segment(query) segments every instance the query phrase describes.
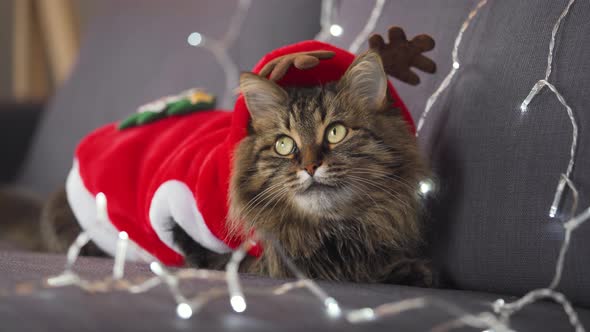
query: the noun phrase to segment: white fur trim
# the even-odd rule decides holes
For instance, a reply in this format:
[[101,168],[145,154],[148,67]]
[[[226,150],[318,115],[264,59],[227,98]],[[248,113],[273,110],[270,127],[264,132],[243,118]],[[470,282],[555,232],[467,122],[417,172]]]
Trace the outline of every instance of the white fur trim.
[[161,240],[176,251],[180,253],[179,249],[173,242],[170,230],[171,222],[175,222],[195,241],[204,247],[217,253],[224,253],[232,251],[225,243],[213,235],[205,223],[204,218],[198,210],[193,194],[188,186],[182,182],[177,180],[169,180],[162,184],[157,190],[154,195],[150,205],[149,214],[150,221],[153,228]]
[[[91,239],[95,242],[98,247],[110,255],[114,256],[119,232],[111,222],[98,221],[95,198],[84,185],[79,172],[78,160],[74,160],[73,166],[67,178],[66,185],[67,198],[70,206],[82,229],[88,233]],[[128,246],[126,260],[140,260],[140,252],[138,246]],[[148,254],[148,257],[152,256]]]

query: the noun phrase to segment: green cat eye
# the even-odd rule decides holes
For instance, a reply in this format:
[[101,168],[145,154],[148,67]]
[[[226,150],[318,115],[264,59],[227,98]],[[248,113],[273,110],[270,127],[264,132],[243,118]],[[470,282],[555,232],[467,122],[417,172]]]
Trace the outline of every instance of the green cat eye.
[[294,140],[291,138],[287,136],[281,136],[276,140],[275,145],[275,151],[280,155],[285,156],[290,154],[293,153],[295,146]]
[[326,138],[328,142],[333,144],[338,143],[343,140],[346,136],[348,131],[346,127],[341,124],[337,124],[330,126],[326,132]]

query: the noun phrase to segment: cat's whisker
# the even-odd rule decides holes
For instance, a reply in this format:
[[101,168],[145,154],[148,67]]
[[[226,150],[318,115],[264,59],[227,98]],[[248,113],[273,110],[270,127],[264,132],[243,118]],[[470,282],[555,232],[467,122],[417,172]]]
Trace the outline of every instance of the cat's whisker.
[[362,187],[358,186],[357,184],[353,182],[349,182],[349,185],[353,187],[355,189],[359,191],[363,194],[370,198],[376,206],[380,206],[379,205],[376,200],[372,197],[369,192],[365,191]]
[[381,184],[377,182],[369,180],[370,179],[362,178],[357,176],[349,175],[349,177],[358,181],[365,183],[381,190],[392,198],[397,201],[404,206],[409,209],[411,209],[411,206],[410,206],[405,202],[398,197],[399,194],[400,193],[392,189],[387,188]]
[[[272,192],[270,192],[253,207],[257,207],[265,201],[270,201],[274,200],[277,196],[281,195],[289,191],[291,188],[279,185],[277,189],[276,187]],[[254,209],[253,208],[249,210],[251,211],[250,212]]]
[[271,214],[271,213],[276,206],[277,204],[285,195],[289,190],[288,188],[283,188],[283,189],[276,192],[273,196],[269,197],[269,198],[267,202],[258,212],[254,217],[253,219],[255,219],[265,210],[267,206],[273,202],[275,202],[273,206],[268,210],[269,214]]
[[281,185],[276,186],[273,190],[269,192],[252,207],[249,212],[256,208],[260,206],[260,204],[271,202],[279,195],[280,195],[289,190],[290,189]]
[[361,183],[354,180],[349,182],[349,184],[353,186],[355,189],[359,191],[366,196],[368,196],[375,205],[375,207],[380,207],[384,205],[383,203],[378,203],[373,197],[367,189],[370,189],[362,183]]
[[279,188],[280,187],[284,185],[281,183],[277,183],[273,185],[272,185],[265,189],[261,192],[254,196],[244,207],[240,213],[240,214],[245,215],[250,212],[250,210],[256,206],[258,201],[263,200],[267,197],[266,196],[272,195],[272,190]]
[[[288,188],[281,187],[280,184],[276,184],[266,189],[266,194],[257,201],[257,202],[250,206],[249,210],[244,210],[240,212],[241,217],[249,220],[254,221],[270,202],[271,202],[278,196],[288,191]],[[229,233],[239,233],[238,229],[242,230],[243,225],[237,223],[232,225],[232,229]],[[255,209],[264,202],[267,203],[257,211],[259,212],[254,217],[250,218],[248,214]],[[274,190],[267,191],[271,188]]]
[[[270,186],[254,196],[252,199],[250,199],[246,205],[238,211],[239,218],[235,219],[242,219],[246,217],[253,209],[255,209],[258,204],[264,201],[266,197],[272,195],[274,190],[280,187],[280,184],[275,184]],[[234,222],[232,225],[232,233],[235,233],[240,226]]]
[[271,197],[270,198],[265,205],[261,207],[255,216],[253,216],[251,220],[256,221],[259,215],[264,211],[267,206],[275,200],[278,202],[289,189],[287,188],[281,188],[283,189],[279,190],[276,194]]
[[[393,178],[385,174],[376,174],[377,175],[370,180],[376,181],[387,180],[391,181],[408,189],[411,191],[415,191],[417,188],[417,186],[413,186],[408,183],[400,181],[399,179]],[[364,172],[356,171],[352,171],[347,174],[352,175],[359,175],[365,177],[363,176],[370,175],[376,175],[369,171]]]
[[413,186],[406,180],[396,175],[389,172],[377,169],[365,167],[366,168],[357,168],[350,170],[351,173],[374,174],[378,174],[376,175],[382,176],[395,182],[406,186],[410,189],[415,190],[415,186]]
[[261,199],[262,199],[274,189],[278,188],[278,187],[282,184],[278,183],[268,187],[257,194],[250,200],[248,202],[241,211],[246,211],[254,204]]

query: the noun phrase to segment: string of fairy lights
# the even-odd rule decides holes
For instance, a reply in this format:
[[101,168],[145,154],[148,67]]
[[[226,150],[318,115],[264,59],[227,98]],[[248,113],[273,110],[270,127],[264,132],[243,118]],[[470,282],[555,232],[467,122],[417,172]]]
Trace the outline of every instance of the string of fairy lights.
[[566,102],[564,98],[555,87],[554,85],[549,82],[549,78],[552,72],[552,64],[553,60],[556,36],[562,21],[568,13],[575,0],[570,0],[565,8],[559,17],[552,30],[547,61],[547,66],[544,78],[538,81],[533,87],[530,92],[521,104],[521,112],[525,114],[528,110],[528,106],[533,99],[541,92],[544,87],[548,87],[553,93],[566,110],[572,126],[572,140],[570,148],[570,158],[565,172],[558,183],[556,191],[549,212],[549,217],[556,217],[559,206],[561,202],[565,187],[567,181],[571,181],[571,174],[573,170],[577,145],[578,135],[578,127],[572,109]]
[[[575,311],[565,295],[555,290],[559,284],[563,273],[565,257],[568,251],[572,233],[590,218],[590,206],[577,215],[578,192],[570,176],[574,167],[578,130],[573,111],[554,85],[549,83],[556,37],[561,23],[568,13],[575,0],[570,0],[556,22],[552,31],[545,77],[537,82],[521,105],[521,112],[527,112],[531,101],[545,86],[550,89],[565,108],[572,124],[573,136],[567,171],[561,175],[557,190],[550,211],[552,217],[556,215],[566,186],[572,192],[573,200],[567,220],[563,225],[565,232],[555,269],[554,277],[547,288],[533,290],[517,300],[509,303],[500,298],[490,305],[490,310],[477,313],[468,312],[453,303],[434,297],[419,297],[386,303],[373,307],[345,309],[317,283],[305,277],[285,254],[280,255],[295,277],[295,281],[272,287],[243,288],[241,284],[238,269],[252,243],[247,241],[233,253],[225,271],[216,271],[192,268],[169,270],[136,245],[124,231],[119,232],[112,273],[103,279],[89,280],[77,274],[74,268],[82,247],[91,240],[86,232],[80,233],[67,252],[65,268],[60,275],[46,279],[46,287],[75,286],[92,293],[119,291],[125,291],[134,294],[144,293],[160,285],[167,287],[176,303],[176,313],[179,318],[188,319],[195,316],[211,301],[227,298],[233,311],[240,313],[246,311],[248,306],[246,294],[273,296],[285,296],[295,289],[305,289],[317,299],[319,308],[331,319],[343,319],[351,324],[365,323],[429,307],[448,313],[454,318],[434,326],[431,331],[442,332],[466,326],[498,332],[514,330],[510,328],[510,318],[524,307],[541,299],[549,298],[562,305],[575,332],[585,331]],[[233,88],[238,84],[237,67],[227,52],[237,38],[252,0],[239,0],[237,8],[222,39],[207,38],[197,31],[189,35],[188,42],[192,46],[205,48],[212,52],[225,73],[226,83],[224,103],[231,102]],[[459,50],[464,34],[481,9],[485,6],[488,0],[481,0],[467,16],[456,37],[452,53],[452,69],[428,100],[418,123],[417,132],[419,133],[438,98],[449,86],[460,68]],[[322,0],[320,30],[315,39],[322,40],[340,36],[344,29],[334,21],[335,0]],[[125,278],[125,259],[131,249],[139,254],[140,258],[148,264],[154,276],[132,281]],[[366,24],[349,47],[350,52],[357,52],[360,46],[374,30],[385,4],[385,0],[376,0]],[[187,280],[203,280],[224,282],[225,286],[212,288],[189,298],[180,291],[179,283]],[[109,223],[107,211],[107,197],[101,193],[96,196],[97,220]],[[418,188],[425,192],[431,188]]]
[[[556,37],[561,23],[568,13],[575,0],[570,0],[558,18],[553,27],[550,40],[545,77],[537,82],[523,101],[520,108],[522,113],[527,112],[529,104],[542,90],[546,86],[553,92],[558,100],[565,108],[572,126],[572,140],[570,148],[570,157],[566,171],[561,176],[548,214],[551,218],[556,217],[566,185],[572,191],[573,201],[569,220],[563,224],[565,234],[556,265],[554,277],[550,284],[547,288],[536,289],[529,292],[514,302],[507,303],[502,299],[496,300],[493,305],[494,312],[499,314],[501,321],[507,324],[510,317],[528,305],[542,299],[550,298],[562,306],[576,332],[586,331],[578,318],[576,313],[564,294],[554,290],[558,285],[562,277],[565,257],[569,247],[572,232],[584,222],[590,218],[590,207],[579,215],[575,216],[578,204],[578,192],[571,178],[571,174],[574,166],[578,135],[578,126],[571,108],[553,84],[549,83],[549,78],[552,72],[552,67]],[[463,23],[455,40],[452,52],[452,68],[436,90],[428,99],[424,110],[420,117],[417,127],[417,137],[422,128],[429,113],[441,93],[447,89],[460,67],[458,52],[464,33],[481,8],[486,5],[487,0],[481,0],[469,14],[467,18]]]
[[237,4],[237,8],[229,22],[228,28],[221,39],[209,38],[198,32],[194,32],[189,35],[187,39],[188,44],[195,47],[203,48],[211,52],[224,72],[225,78],[225,89],[221,107],[228,110],[232,107],[234,95],[234,88],[238,86],[239,78],[239,68],[229,54],[230,47],[234,44],[238,37],[244,21],[251,6],[251,0],[238,0]]
[[472,21],[477,15],[479,11],[487,2],[487,0],[481,0],[468,15],[466,20],[463,23],[455,39],[452,54],[452,67],[449,73],[445,77],[439,86],[431,96],[427,100],[425,108],[418,121],[416,129],[416,136],[418,136],[423,127],[427,117],[432,107],[436,102],[441,93],[446,90],[460,67],[459,56],[459,47],[462,41],[464,32],[466,31]]

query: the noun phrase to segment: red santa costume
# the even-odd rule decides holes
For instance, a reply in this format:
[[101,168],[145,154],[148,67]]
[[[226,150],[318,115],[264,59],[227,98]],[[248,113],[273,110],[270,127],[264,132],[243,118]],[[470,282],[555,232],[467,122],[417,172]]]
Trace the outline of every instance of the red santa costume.
[[[73,167],[68,177],[66,186],[68,201],[81,226],[99,247],[108,253],[114,254],[118,231],[126,231],[131,239],[143,249],[166,265],[178,266],[184,263],[183,254],[173,242],[170,230],[172,222],[176,223],[194,240],[207,249],[219,253],[227,252],[240,245],[244,239],[228,236],[226,225],[229,185],[232,169],[232,155],[237,145],[247,134],[247,127],[250,117],[243,96],[239,95],[233,111],[205,110],[189,114],[164,118],[145,125],[122,129],[116,124],[111,124],[98,129],[84,138],[76,149]],[[308,86],[328,83],[339,80],[353,61],[354,55],[332,45],[316,41],[304,41],[272,51],[261,59],[253,69],[253,73],[259,73],[265,64],[278,57],[293,53],[325,50],[334,52],[334,56],[307,70],[292,68],[277,83],[282,86]],[[95,197],[101,191],[108,199],[107,213],[112,224],[97,219]],[[408,111],[391,84],[387,85],[394,101],[392,107],[398,107],[413,133],[414,124]],[[138,251],[131,250],[127,259],[137,259]],[[255,246],[249,254],[260,255],[262,250]]]

